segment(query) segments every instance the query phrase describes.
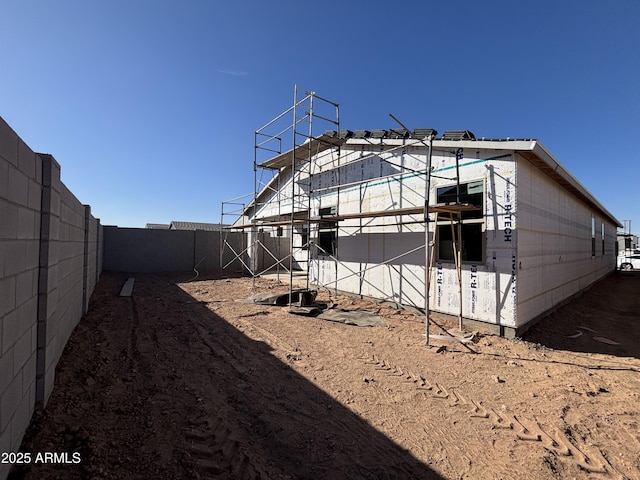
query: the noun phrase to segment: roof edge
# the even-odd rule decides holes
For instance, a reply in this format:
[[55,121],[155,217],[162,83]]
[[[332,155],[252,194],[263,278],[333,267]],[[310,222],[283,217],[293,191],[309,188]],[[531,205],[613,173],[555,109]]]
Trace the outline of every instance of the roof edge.
[[554,157],[543,144],[537,141],[532,141],[531,152],[544,163],[560,177],[564,180],[589,203],[598,209],[603,214],[613,221],[618,228],[622,228],[622,223],[594,197],[585,186],[581,183]]

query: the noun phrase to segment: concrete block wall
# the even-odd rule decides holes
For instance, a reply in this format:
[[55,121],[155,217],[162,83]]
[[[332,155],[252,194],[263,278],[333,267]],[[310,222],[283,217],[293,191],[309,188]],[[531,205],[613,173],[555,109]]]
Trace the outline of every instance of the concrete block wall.
[[112,226],[104,226],[104,266],[105,270],[143,273],[190,271],[198,260],[194,260],[194,231],[180,230],[164,230],[129,228],[123,228]]
[[102,252],[101,246],[102,228],[99,219],[92,218],[90,206],[85,205],[85,224],[88,227],[85,229],[84,254],[83,270],[85,274],[83,297],[83,314],[87,312],[90,297],[98,280],[99,272],[101,272],[102,256],[99,252]]
[[[238,251],[242,250],[243,241],[241,233],[231,233],[197,230],[163,230],[157,229],[123,228],[112,226],[104,226],[103,231],[104,255],[103,259],[105,270],[139,273],[180,272],[191,272],[195,267],[200,274],[220,271],[222,244],[225,238]],[[233,253],[227,248],[223,253],[223,265],[231,262],[226,271],[240,270],[242,266],[239,260],[233,261]]]
[[[16,452],[35,408],[44,406],[53,388],[56,366],[71,332],[82,316],[101,270],[102,228],[98,220],[91,216],[89,207],[81,204],[60,180],[60,164],[50,155],[37,154],[28,147],[4,120],[0,117],[0,452]],[[0,479],[5,479],[11,466],[3,463],[0,467]]]
[[[0,452],[17,451],[24,432],[29,422],[35,403],[35,397],[38,289],[40,214],[42,170],[40,160],[9,127],[4,121],[0,118]],[[7,475],[7,465],[0,465],[0,479]]]
[[215,272],[220,271],[221,267],[229,264],[224,270],[228,272],[232,272],[243,269],[239,260],[234,260],[235,256],[228,246],[223,248],[225,241],[232,246],[235,251],[242,252],[243,241],[241,232],[216,232],[197,230],[194,233],[194,251],[193,258],[199,272]]

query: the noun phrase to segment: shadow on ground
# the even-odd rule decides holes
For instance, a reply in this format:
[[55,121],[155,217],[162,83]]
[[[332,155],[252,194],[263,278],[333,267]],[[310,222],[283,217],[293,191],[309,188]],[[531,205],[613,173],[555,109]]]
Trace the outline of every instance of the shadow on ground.
[[172,283],[172,277],[137,274],[132,298],[117,297],[126,275],[104,272],[92,298],[89,313],[76,328],[57,369],[56,385],[45,412],[36,414],[20,451],[80,452],[81,463],[64,465],[34,464],[13,469],[10,479],[62,478],[69,479],[163,478],[270,479],[439,479],[439,475],[272,354],[269,344],[251,339]]
[[616,272],[593,285],[590,289],[558,309],[526,332],[523,338],[528,341],[541,344],[553,349],[587,353],[595,353],[620,357],[631,357],[640,358],[640,272]]

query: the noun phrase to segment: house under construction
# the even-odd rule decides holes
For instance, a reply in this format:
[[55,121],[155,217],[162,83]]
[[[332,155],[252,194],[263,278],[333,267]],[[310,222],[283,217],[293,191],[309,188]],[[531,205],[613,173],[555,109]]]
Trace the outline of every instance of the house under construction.
[[507,336],[517,336],[539,318],[615,269],[617,220],[535,139],[485,139],[465,130],[439,132],[429,128],[409,129],[391,115],[390,122],[398,127],[381,130],[345,130],[340,126],[338,105],[314,94],[295,90],[293,106],[255,132],[255,192],[245,204],[238,199],[223,204],[223,223],[229,223],[228,215],[237,214],[232,228],[247,232],[245,248],[234,252],[251,276],[275,269],[285,275],[304,272],[310,285],[410,305],[426,311],[433,311],[458,317],[461,326],[478,328],[478,321],[488,330]]

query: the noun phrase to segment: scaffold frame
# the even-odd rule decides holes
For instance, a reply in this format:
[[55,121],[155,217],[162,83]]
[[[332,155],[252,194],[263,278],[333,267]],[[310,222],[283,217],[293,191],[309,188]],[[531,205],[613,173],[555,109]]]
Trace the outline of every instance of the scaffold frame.
[[[227,229],[248,232],[248,240],[242,251],[233,253],[238,257],[249,257],[248,261],[240,259],[243,266],[254,279],[275,268],[278,280],[282,272],[289,275],[289,299],[293,299],[295,271],[302,271],[309,289],[309,270],[313,260],[322,252],[324,260],[330,259],[335,266],[334,285],[313,285],[338,292],[338,283],[344,279],[338,277],[339,258],[331,252],[325,251],[314,238],[323,222],[333,222],[339,231],[341,222],[356,219],[368,219],[360,226],[371,226],[373,219],[394,216],[398,226],[424,224],[424,243],[380,263],[358,270],[345,267],[349,275],[364,278],[363,273],[424,249],[424,304],[426,345],[430,346],[430,288],[437,228],[430,242],[430,222],[437,222],[440,214],[447,214],[453,228],[458,225],[452,245],[459,285],[461,272],[460,267],[461,219],[463,211],[476,209],[477,206],[460,203],[459,196],[454,203],[429,205],[433,144],[437,131],[427,128],[422,136],[406,135],[400,145],[383,147],[385,153],[418,145],[428,148],[424,167],[416,170],[395,163],[373,152],[369,154],[396,167],[401,171],[388,177],[401,183],[406,176],[423,176],[425,181],[422,204],[379,211],[340,212],[340,192],[345,185],[354,186],[372,181],[368,179],[345,184],[340,182],[313,190],[313,178],[321,170],[314,160],[318,153],[330,150],[335,157],[338,172],[342,161],[341,147],[348,138],[340,128],[339,105],[309,92],[301,92],[296,85],[294,92],[294,104],[254,132],[254,192],[251,201],[242,205],[242,214],[251,221],[237,221]],[[289,240],[287,256],[271,251],[270,247],[260,240],[260,234],[268,230],[279,238],[285,228]],[[337,197],[335,210],[322,215],[322,193],[334,189]],[[262,215],[258,214],[266,203],[272,201],[272,195],[277,197],[278,211]],[[317,113],[316,108],[320,103],[335,108],[335,119]],[[258,268],[258,251],[265,251],[272,261],[268,268]],[[300,245],[294,244],[296,228],[306,229],[307,235]],[[281,172],[290,171],[290,185],[286,184]],[[227,214],[234,202],[223,204],[223,215]],[[301,255],[295,255],[306,249],[306,260],[299,266]],[[462,294],[460,291],[460,329],[462,322]],[[390,115],[405,131],[410,132],[395,116]],[[264,182],[264,172],[271,172],[271,176]],[[320,214],[312,214],[312,202]],[[266,161],[260,156],[265,153],[271,156]],[[232,247],[223,241],[223,249]],[[459,186],[456,157],[456,180]],[[292,120],[288,124],[286,119],[288,115]],[[339,243],[339,233],[334,240]],[[380,291],[383,297],[388,293]]]

